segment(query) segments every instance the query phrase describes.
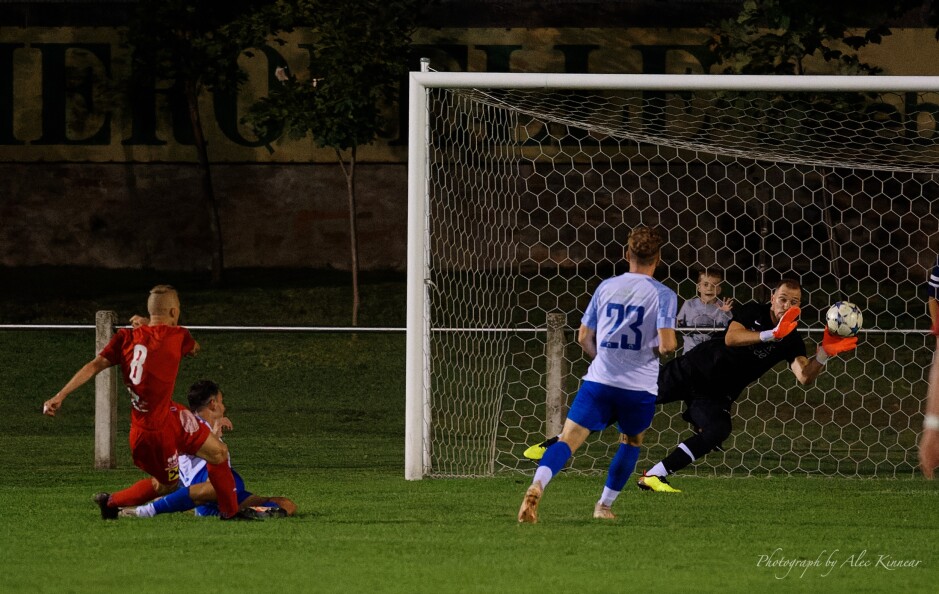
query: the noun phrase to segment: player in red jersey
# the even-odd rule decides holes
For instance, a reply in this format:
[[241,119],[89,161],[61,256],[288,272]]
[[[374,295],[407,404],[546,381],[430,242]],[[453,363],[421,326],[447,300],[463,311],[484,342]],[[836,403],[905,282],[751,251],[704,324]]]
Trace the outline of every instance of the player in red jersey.
[[124,383],[130,393],[132,409],[129,440],[134,463],[153,478],[139,481],[130,487],[112,494],[100,493],[94,497],[104,519],[116,519],[120,507],[138,505],[174,491],[179,481],[178,453],[193,454],[207,460],[209,479],[216,491],[222,519],[239,518],[235,481],[230,466],[227,446],[198,421],[186,407],[173,402],[172,397],[181,357],[198,353],[199,346],[186,328],[176,325],[181,311],[177,291],[169,285],[158,285],[151,290],[147,305],[150,317],[135,316],[131,319],[132,329],[120,328],[101,352],[92,360],[81,368],[55,396],[44,403],[43,414],[54,416],[68,395],[100,372],[114,365],[120,365]]

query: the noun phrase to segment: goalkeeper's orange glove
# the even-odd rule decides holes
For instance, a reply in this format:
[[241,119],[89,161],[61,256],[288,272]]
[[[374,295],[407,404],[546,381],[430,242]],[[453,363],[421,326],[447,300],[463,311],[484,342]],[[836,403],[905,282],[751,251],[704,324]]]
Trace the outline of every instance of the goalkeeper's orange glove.
[[830,356],[834,356],[857,348],[858,336],[843,337],[832,334],[827,328],[823,333],[823,338],[821,347],[816,351],[816,358],[820,364],[824,365]]
[[772,342],[780,340],[792,332],[797,326],[797,319],[801,312],[800,308],[796,306],[790,308],[785,312],[777,325],[774,329],[761,332],[760,337],[761,341],[766,342]]

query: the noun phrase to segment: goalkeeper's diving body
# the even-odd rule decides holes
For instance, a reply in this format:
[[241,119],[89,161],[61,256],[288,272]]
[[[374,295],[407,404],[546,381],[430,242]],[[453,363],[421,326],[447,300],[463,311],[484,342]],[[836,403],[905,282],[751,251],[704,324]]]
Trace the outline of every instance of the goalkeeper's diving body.
[[656,229],[639,226],[630,233],[626,253],[631,272],[602,281],[595,291],[584,314],[577,340],[592,361],[566,419],[559,440],[546,450],[531,485],[526,492],[518,513],[518,522],[535,524],[538,520],[538,508],[544,489],[591,432],[602,430],[616,421],[622,434],[619,448],[612,462],[604,490],[594,509],[594,518],[613,519],[611,506],[634,470],[645,430],[650,426],[654,413],[659,365],[658,356],[673,352],[678,346],[674,328],[677,309],[677,295],[652,277],[660,258],[660,248],[664,241],[662,233]]
[[[725,335],[704,342],[662,366],[659,374],[657,405],[684,400],[686,408],[682,417],[694,427],[694,434],[680,443],[675,450],[639,477],[638,486],[643,489],[658,492],[681,492],[669,484],[666,477],[684,468],[721,446],[732,430],[731,411],[733,404],[746,387],[757,380],[781,361],[786,361],[800,385],[812,384],[823,369],[829,357],[854,349],[858,338],[834,336],[826,330],[813,358],[807,358],[805,343],[796,329],[800,312],[801,284],[795,279],[783,279],[775,286],[769,303],[752,303],[735,308]],[[538,446],[533,446],[525,454],[530,458]]]

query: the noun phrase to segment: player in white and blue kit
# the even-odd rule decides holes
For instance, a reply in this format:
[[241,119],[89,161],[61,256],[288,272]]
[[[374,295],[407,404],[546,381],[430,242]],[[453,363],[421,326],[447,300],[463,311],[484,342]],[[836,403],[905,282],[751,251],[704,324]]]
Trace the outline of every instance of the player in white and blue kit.
[[613,519],[611,506],[634,470],[643,436],[654,416],[660,355],[667,355],[676,349],[675,321],[677,308],[676,293],[651,277],[659,261],[664,237],[658,229],[638,227],[630,233],[626,255],[630,265],[630,272],[604,281],[597,288],[583,317],[577,340],[592,361],[570,410],[558,441],[546,450],[518,513],[518,522],[537,523],[537,509],[544,489],[591,432],[602,430],[616,422],[622,434],[621,444],[611,463],[606,485],[594,511],[594,518]]

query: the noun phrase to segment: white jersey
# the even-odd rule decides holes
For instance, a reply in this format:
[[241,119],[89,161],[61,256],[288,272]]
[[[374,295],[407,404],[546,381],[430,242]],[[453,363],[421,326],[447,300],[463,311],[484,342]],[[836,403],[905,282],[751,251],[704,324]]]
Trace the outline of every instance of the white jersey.
[[[205,478],[203,477],[197,480],[198,476],[206,467],[206,461],[198,456],[186,454],[179,454],[178,461],[180,481],[184,487],[189,487],[195,482],[204,482]],[[196,419],[211,430],[209,423],[197,415],[194,415]]]
[[658,346],[658,329],[674,329],[677,309],[677,294],[650,276],[632,273],[625,274],[602,281],[594,293],[582,319],[583,325],[596,331],[597,354],[583,379],[623,389],[645,391],[656,394],[659,362],[653,348]]

